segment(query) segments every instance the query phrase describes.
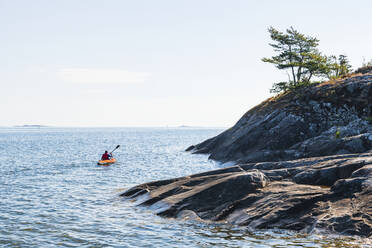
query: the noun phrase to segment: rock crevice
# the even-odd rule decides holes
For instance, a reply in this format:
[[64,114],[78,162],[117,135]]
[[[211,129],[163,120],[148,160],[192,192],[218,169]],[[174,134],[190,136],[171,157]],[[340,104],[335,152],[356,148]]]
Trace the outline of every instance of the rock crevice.
[[278,162],[250,163],[174,179],[147,183],[137,186],[126,191],[121,195],[130,198],[137,198],[142,194],[148,194],[148,199],[140,204],[147,206],[163,206],[157,209],[156,214],[167,217],[177,217],[192,213],[199,219],[211,221],[221,221],[257,229],[280,228],[304,232],[311,232],[317,229],[347,235],[357,235],[365,237],[370,237],[372,233],[372,194],[372,182],[371,178],[372,168],[372,153],[366,153],[357,155],[343,155]]
[[256,229],[281,228],[309,233],[318,230],[346,235],[357,235],[371,238],[372,231],[372,75],[367,73],[344,79],[338,82],[331,82],[305,87],[266,101],[247,112],[234,126],[215,137],[188,148],[189,152],[210,154],[210,158],[223,162],[233,161],[236,165],[231,167],[201,173],[184,177],[141,184],[128,190],[120,195],[128,198],[137,199],[140,205],[149,206],[159,215],[168,217],[193,218],[200,220],[225,222],[245,226]]
[[224,162],[233,161],[239,163],[288,160],[301,158],[350,153],[363,153],[372,149],[372,75],[367,74],[348,78],[338,82],[330,82],[302,88],[267,100],[250,110],[231,128],[217,136],[186,149],[195,153],[203,153],[210,154],[210,158],[216,160]]

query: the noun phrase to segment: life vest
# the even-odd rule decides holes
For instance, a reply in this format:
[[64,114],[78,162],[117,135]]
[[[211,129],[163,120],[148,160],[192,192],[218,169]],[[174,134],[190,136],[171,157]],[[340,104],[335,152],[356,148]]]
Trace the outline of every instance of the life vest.
[[101,160],[109,160],[109,154],[108,153],[104,153],[102,156]]

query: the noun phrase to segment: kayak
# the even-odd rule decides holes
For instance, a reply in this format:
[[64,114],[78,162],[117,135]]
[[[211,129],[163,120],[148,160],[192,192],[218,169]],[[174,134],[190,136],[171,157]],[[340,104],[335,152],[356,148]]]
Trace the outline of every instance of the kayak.
[[108,166],[116,162],[116,159],[114,158],[107,160],[99,160],[97,164],[97,165]]

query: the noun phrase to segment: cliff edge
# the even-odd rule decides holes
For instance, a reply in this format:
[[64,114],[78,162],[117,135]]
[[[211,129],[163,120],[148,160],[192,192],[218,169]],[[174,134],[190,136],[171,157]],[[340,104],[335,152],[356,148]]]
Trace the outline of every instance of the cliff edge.
[[217,136],[187,149],[192,152],[210,154],[210,158],[221,162],[234,161],[235,166],[184,177],[141,184],[123,192],[121,196],[136,200],[138,204],[148,206],[160,216],[223,222],[246,226],[253,229],[283,228],[307,233],[314,232],[354,235],[371,238],[372,232],[372,70],[335,81],[304,87],[267,100],[250,110],[231,128]]
[[358,74],[348,78],[305,87],[269,99],[248,111],[233,127],[214,137],[194,146],[190,146],[187,150],[196,153],[210,154],[210,158],[222,162],[233,161],[239,163],[270,161],[277,161],[338,154],[368,152],[372,147],[372,73],[368,72],[364,74]]

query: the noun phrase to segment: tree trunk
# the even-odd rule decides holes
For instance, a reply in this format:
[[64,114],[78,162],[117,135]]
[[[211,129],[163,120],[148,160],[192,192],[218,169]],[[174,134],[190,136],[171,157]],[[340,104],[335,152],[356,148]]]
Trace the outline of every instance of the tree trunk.
[[[294,70],[294,66],[292,65],[291,65],[291,69],[293,78],[294,85],[298,84],[297,83],[295,74]],[[292,52],[291,45],[289,45],[289,49],[290,55]],[[292,64],[292,56],[290,56],[289,61],[290,59],[290,63]]]
[[301,77],[302,71],[301,73],[302,67],[300,66],[297,71],[297,80],[300,81],[301,81]]
[[308,76],[307,82],[310,82],[311,76],[312,78],[313,73],[310,73],[309,78]]

